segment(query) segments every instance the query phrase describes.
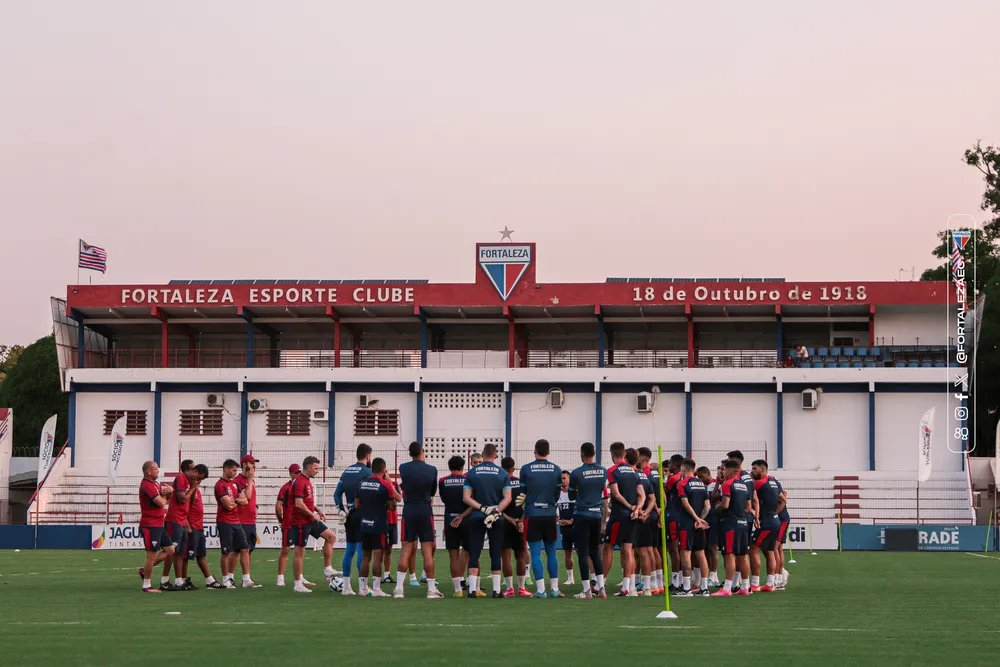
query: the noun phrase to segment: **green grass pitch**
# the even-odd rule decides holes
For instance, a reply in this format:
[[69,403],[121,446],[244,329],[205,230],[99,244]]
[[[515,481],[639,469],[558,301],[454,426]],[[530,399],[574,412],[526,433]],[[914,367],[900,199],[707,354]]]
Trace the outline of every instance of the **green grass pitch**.
[[[409,600],[345,598],[320,587],[309,597],[273,587],[276,551],[257,551],[254,572],[262,589],[141,594],[135,570],[142,558],[138,552],[26,551],[0,551],[0,665],[27,665],[328,664],[338,665],[562,665],[678,664],[681,660],[720,664],[721,659],[777,665],[847,664],[994,664],[1000,640],[1000,557],[954,553],[797,553],[787,591],[735,599],[671,599],[678,620],[656,620],[663,607],[663,597],[597,600],[463,599],[425,600],[423,588],[406,587]],[[320,554],[307,553],[307,576],[322,582]],[[446,572],[444,554],[439,554],[438,569]],[[579,592],[579,585],[564,589],[567,594]],[[217,569],[217,552],[209,560]]]

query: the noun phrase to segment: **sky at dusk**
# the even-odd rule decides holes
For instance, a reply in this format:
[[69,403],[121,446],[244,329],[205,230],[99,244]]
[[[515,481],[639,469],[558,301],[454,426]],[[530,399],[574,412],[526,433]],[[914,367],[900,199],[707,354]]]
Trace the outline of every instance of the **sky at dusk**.
[[1000,2],[991,1],[671,2],[538,0],[491,3],[455,0],[332,2],[68,0],[0,3],[0,219],[2,226],[0,343],[27,343],[51,331],[48,299],[76,280],[77,238],[107,248],[111,271],[94,283],[158,283],[174,278],[426,278],[436,282],[472,282],[475,241],[496,241],[506,225],[516,241],[537,241],[540,282],[603,281],[607,276],[776,277],[800,280],[896,280],[933,264],[930,251],[951,214],[971,213],[980,222],[981,175],[962,161],[962,152],[977,141],[1000,144],[1000,44],[987,30],[1000,24]]

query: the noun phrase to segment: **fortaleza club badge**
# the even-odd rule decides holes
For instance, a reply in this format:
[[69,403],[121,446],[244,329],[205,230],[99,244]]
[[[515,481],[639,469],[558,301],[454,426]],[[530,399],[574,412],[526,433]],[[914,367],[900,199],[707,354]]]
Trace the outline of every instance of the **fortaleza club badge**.
[[481,245],[478,250],[480,265],[504,301],[508,298],[532,262],[532,249],[530,245],[524,244]]

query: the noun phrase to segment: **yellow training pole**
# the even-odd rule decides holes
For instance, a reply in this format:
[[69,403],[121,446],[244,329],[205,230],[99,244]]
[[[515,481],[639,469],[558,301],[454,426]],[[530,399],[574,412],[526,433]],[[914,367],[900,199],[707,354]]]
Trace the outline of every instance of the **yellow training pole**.
[[991,530],[993,525],[994,517],[994,511],[991,511],[988,523],[987,525],[986,538],[984,549],[984,554],[989,551],[990,547],[990,542]]
[[[661,527],[661,545],[663,556],[664,568],[664,572],[668,572],[672,571],[672,565],[670,561],[667,545],[665,511],[666,513],[666,506],[664,490],[664,476],[667,472],[662,469],[663,465],[663,453],[662,446],[658,446],[658,457],[660,469],[658,478],[659,482],[659,500]],[[676,614],[670,610],[670,592],[668,589],[664,591],[665,605],[665,610],[657,614],[657,619],[674,619],[678,618]]]

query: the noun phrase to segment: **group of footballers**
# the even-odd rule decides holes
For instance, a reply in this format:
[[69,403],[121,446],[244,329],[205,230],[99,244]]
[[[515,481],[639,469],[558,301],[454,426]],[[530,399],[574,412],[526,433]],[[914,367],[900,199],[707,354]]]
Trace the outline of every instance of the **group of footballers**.
[[[575,598],[608,598],[606,579],[616,549],[620,554],[622,581],[618,596],[730,596],[783,590],[788,574],[784,568],[783,549],[789,522],[786,493],[761,458],[745,470],[741,451],[731,451],[714,472],[679,454],[657,465],[648,448],[632,449],[617,441],[610,446],[611,467],[598,464],[593,443],[580,445],[581,466],[565,472],[549,460],[550,445],[544,438],[535,442],[534,460],[517,468],[512,457],[500,458],[494,444],[471,457],[469,469],[461,456],[451,456],[445,476],[425,461],[421,442],[409,444],[410,461],[398,467],[398,484],[389,477],[386,463],[365,444],[357,446],[355,463],[344,469],[334,493],[338,521],[344,525],[346,541],[341,573],[332,567],[333,531],[316,505],[312,481],[321,463],[315,456],[288,467],[289,479],[280,489],[274,509],[283,533],[276,585],[284,587],[288,556],[293,555],[294,592],[311,594],[313,585],[303,574],[304,551],[309,537],[323,541],[324,577],[331,590],[347,595],[404,598],[407,573],[415,584],[416,553],[421,552],[428,599],[444,598],[436,581],[433,499],[436,494],[444,507],[444,540],[455,597],[490,598],[479,564],[484,550],[489,552],[491,597],[560,598],[558,548],[563,549],[568,584],[574,584],[573,552],[577,553],[582,589]],[[221,582],[211,575],[206,556],[201,484],[208,476],[207,465],[184,461],[172,485],[158,483],[158,464],[145,462],[139,496],[146,563],[139,571],[144,592],[196,589],[188,574],[188,561],[196,559],[209,589],[236,588],[235,568],[240,563],[243,588],[260,587],[251,577],[251,557],[256,541],[256,459],[250,454],[239,461],[226,460],[214,489],[221,554]],[[402,540],[395,581],[390,575],[391,552],[399,536]],[[662,540],[665,533],[672,573],[669,584],[665,581]],[[163,562],[160,587],[154,587],[149,576]],[[664,473],[665,508],[658,503],[661,469]],[[351,571],[357,556],[358,592],[351,587]],[[719,552],[723,557],[724,580],[717,575]],[[536,591],[527,590],[529,567]],[[382,584],[395,584],[390,594]]]

